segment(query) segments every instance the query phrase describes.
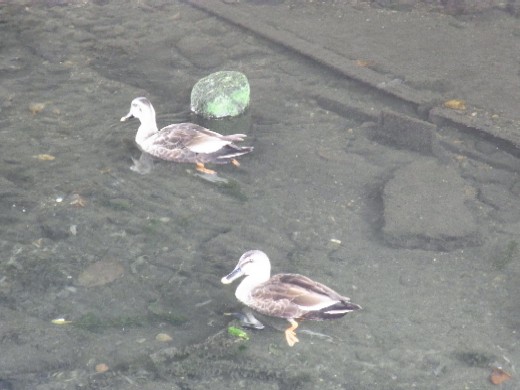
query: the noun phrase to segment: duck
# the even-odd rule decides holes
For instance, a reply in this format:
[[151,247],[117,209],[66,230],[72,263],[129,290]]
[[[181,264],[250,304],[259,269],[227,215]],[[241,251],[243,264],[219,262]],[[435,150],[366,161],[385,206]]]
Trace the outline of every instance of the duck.
[[295,332],[299,325],[298,320],[324,320],[340,318],[350,312],[361,309],[360,305],[350,302],[350,298],[343,296],[325,285],[299,274],[284,273],[271,276],[271,265],[268,256],[262,250],[249,250],[242,255],[233,271],[221,279],[222,284],[229,284],[241,277],[245,276],[237,288],[235,294],[236,298],[248,307],[262,314],[273,317],[284,318],[290,323],[290,327],[285,330],[285,337],[288,345],[293,347],[299,340]]
[[246,138],[245,134],[222,135],[194,123],[184,123],[172,124],[159,130],[156,123],[156,113],[149,99],[145,97],[138,97],[132,100],[129,113],[122,117],[120,121],[124,122],[131,118],[139,118],[140,124],[135,139],[136,144],[142,152],[159,159],[176,162],[187,163],[195,163],[197,171],[208,174],[215,174],[216,172],[205,167],[205,163],[223,164],[230,163],[236,166],[240,165],[236,158],[253,151],[253,146],[238,146],[234,143],[242,141]]

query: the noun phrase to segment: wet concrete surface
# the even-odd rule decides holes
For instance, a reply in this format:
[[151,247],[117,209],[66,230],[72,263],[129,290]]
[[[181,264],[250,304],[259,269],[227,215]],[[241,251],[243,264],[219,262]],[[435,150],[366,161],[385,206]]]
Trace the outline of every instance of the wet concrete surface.
[[[256,2],[240,2],[229,4],[194,0],[190,2],[229,21],[285,46],[348,77],[362,82],[384,93],[388,93],[404,101],[414,104],[419,114],[428,116],[425,111],[435,108],[429,119],[438,124],[445,120],[503,138],[517,146],[520,145],[520,127],[517,107],[520,103],[517,91],[520,86],[520,71],[518,67],[519,31],[517,18],[507,11],[515,6],[504,7],[495,2],[468,3],[460,2],[443,3],[441,7],[416,1],[407,3],[409,8],[400,11],[402,4],[384,4],[388,8],[378,8],[367,2],[335,2],[331,4],[311,2],[304,7],[290,2],[275,4]],[[454,98],[466,101],[466,109],[459,112],[443,108],[442,103]],[[469,15],[454,17],[449,12]]]

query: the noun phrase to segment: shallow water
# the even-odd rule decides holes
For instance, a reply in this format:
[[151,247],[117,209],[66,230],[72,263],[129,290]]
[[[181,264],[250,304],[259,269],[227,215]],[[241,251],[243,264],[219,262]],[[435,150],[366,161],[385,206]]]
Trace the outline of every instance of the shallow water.
[[[352,89],[353,100],[365,101],[362,87],[183,3],[98,1],[92,3],[1,5],[2,32],[0,130],[2,141],[0,271],[0,388],[64,389],[85,386],[92,388],[254,388],[407,389],[411,387],[436,389],[485,388],[491,367],[500,366],[515,375],[518,362],[519,289],[519,160],[486,141],[448,128],[440,130],[440,148],[431,156],[379,143],[367,132],[371,125],[330,112],[316,103],[309,92]],[[241,158],[241,166],[216,166],[220,177],[229,182],[211,182],[198,177],[192,165],[157,163],[152,173],[142,176],[128,169],[139,153],[132,141],[139,123],[119,123],[134,96],[148,96],[157,110],[159,126],[194,119],[189,113],[189,92],[198,79],[223,68],[245,72],[252,87],[252,106],[244,118],[208,124],[217,132],[245,132],[255,152]],[[261,318],[267,329],[250,332],[249,341],[235,340],[224,331],[237,321],[223,313],[240,309],[231,286],[222,286],[219,279],[231,270],[244,250],[260,248],[270,256],[274,272],[296,272],[309,275],[349,296],[364,309],[337,321],[302,323],[299,344],[291,349],[284,344],[285,322]],[[413,241],[403,234],[389,244],[384,228],[385,187],[400,169],[416,162],[433,161],[449,166],[464,182],[465,204],[476,224],[474,239],[456,241],[446,252],[438,242]],[[124,274],[101,286],[78,284],[78,277],[92,264],[101,261],[122,264]],[[173,337],[169,345],[154,339],[161,332]],[[96,373],[95,366],[103,362],[111,368],[107,373]],[[70,320],[71,324],[52,324],[55,318]],[[37,158],[42,154],[53,156],[53,161]],[[517,378],[503,386],[513,389]]]

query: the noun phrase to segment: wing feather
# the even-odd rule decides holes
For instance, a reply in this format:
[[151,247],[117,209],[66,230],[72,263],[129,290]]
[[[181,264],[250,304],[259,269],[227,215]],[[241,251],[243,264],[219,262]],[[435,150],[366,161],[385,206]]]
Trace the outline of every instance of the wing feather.
[[277,316],[285,318],[298,318],[303,316],[311,311],[317,311],[340,302],[348,302],[349,298],[340,295],[336,292],[323,284],[314,281],[307,277],[297,274],[280,274],[274,276],[268,281],[256,287],[251,293],[252,302],[255,302],[254,309],[264,314]]
[[241,141],[245,135],[239,134],[224,136],[199,125],[191,123],[182,123],[167,126],[160,130],[157,136],[157,140],[161,139],[161,142],[165,142],[164,147],[168,144],[178,147],[186,148],[192,152],[197,153],[211,154],[216,152],[235,141]]

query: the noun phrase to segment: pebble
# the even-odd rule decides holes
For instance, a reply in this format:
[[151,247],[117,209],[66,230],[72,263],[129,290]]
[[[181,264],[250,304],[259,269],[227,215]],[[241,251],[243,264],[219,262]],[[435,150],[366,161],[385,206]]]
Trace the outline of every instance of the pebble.
[[107,364],[103,363],[100,363],[95,366],[95,371],[98,373],[103,373],[109,370],[109,366]]
[[191,93],[191,110],[195,113],[201,115],[206,118],[215,118],[232,117],[237,116],[243,113],[249,105],[250,99],[250,87],[247,78],[243,73],[235,71],[219,71],[211,74],[198,81],[194,86]]
[[45,105],[44,103],[40,103],[34,102],[29,104],[29,111],[34,115],[35,115],[43,111],[45,107]]
[[173,340],[171,336],[166,333],[158,333],[155,338],[157,341],[164,342],[169,342]]
[[124,271],[122,264],[116,261],[100,261],[88,266],[78,277],[77,284],[83,287],[91,287],[104,285],[114,281],[123,275]]

